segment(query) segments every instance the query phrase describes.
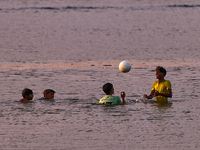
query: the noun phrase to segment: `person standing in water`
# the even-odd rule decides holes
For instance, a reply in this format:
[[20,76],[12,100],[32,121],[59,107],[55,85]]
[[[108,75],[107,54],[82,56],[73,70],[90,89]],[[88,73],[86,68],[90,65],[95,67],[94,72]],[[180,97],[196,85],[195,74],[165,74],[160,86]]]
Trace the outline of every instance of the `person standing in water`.
[[159,66],[156,69],[156,79],[157,77],[158,81],[153,82],[153,85],[150,95],[143,94],[143,98],[151,99],[156,96],[157,103],[158,102],[168,102],[168,97],[172,98],[172,90],[170,81],[164,79],[164,78],[166,75],[166,71],[163,67]]

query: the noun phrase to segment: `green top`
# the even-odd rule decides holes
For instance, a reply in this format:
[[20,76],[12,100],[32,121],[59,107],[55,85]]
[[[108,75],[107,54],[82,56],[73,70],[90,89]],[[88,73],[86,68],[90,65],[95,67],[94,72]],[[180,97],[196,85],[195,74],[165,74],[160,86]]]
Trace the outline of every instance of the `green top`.
[[123,104],[118,96],[106,95],[106,96],[100,99],[99,104],[112,105]]

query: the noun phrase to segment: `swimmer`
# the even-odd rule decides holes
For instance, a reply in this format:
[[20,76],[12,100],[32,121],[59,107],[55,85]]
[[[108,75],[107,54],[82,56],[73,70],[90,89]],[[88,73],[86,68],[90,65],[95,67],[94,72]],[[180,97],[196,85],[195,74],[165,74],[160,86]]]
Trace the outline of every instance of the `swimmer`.
[[31,89],[25,88],[22,92],[23,99],[19,100],[21,101],[19,102],[26,103],[30,102],[33,98],[34,97],[33,92]]
[[43,100],[54,99],[54,95],[56,92],[54,90],[50,89],[46,89],[46,91],[45,89],[43,93],[44,97],[43,97],[38,100]]
[[121,101],[120,98],[117,96],[112,96],[113,93],[114,95],[114,88],[112,84],[110,83],[106,83],[103,87],[103,91],[105,92],[106,96],[104,96],[104,97],[100,99],[99,104],[114,105],[120,104],[124,104],[126,103],[124,97],[125,99],[125,92],[122,91],[121,94]]

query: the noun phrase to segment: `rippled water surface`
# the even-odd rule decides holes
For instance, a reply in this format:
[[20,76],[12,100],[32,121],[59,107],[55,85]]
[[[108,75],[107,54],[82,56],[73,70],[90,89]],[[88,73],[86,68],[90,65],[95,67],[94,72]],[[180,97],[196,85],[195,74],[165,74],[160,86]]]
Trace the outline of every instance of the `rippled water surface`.
[[[200,129],[200,105],[199,101],[200,93],[200,73],[199,48],[200,22],[199,18],[200,12],[200,2],[196,0],[171,1],[157,0],[150,1],[120,0],[99,1],[93,0],[76,0],[72,1],[66,0],[14,0],[0,0],[0,89],[0,138],[1,142],[0,149],[96,149],[143,149],[147,150],[158,149],[166,150],[189,149],[200,149],[199,139]],[[169,103],[163,105],[145,101],[136,101],[142,98],[142,94],[149,94],[155,77],[155,68],[159,64],[167,69],[166,79],[172,82],[173,97],[169,99]],[[119,95],[121,91],[125,91],[127,104],[113,107],[98,105],[99,99],[104,96],[102,86],[107,82],[113,83],[115,90],[115,95]],[[33,89],[34,94],[33,103],[23,104],[16,102],[21,99],[21,91],[25,88]],[[36,100],[42,97],[43,90],[52,87],[56,92],[54,101],[42,101]],[[121,73],[117,67],[122,60],[127,60],[133,65],[130,73]]]

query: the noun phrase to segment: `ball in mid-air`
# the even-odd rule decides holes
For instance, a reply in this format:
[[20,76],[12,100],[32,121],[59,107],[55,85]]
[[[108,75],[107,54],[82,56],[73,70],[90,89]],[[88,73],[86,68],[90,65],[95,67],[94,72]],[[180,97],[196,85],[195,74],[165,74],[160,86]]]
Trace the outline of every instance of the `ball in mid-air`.
[[126,60],[122,61],[119,65],[119,70],[124,73],[126,73],[130,71],[131,69],[131,64],[127,61]]

